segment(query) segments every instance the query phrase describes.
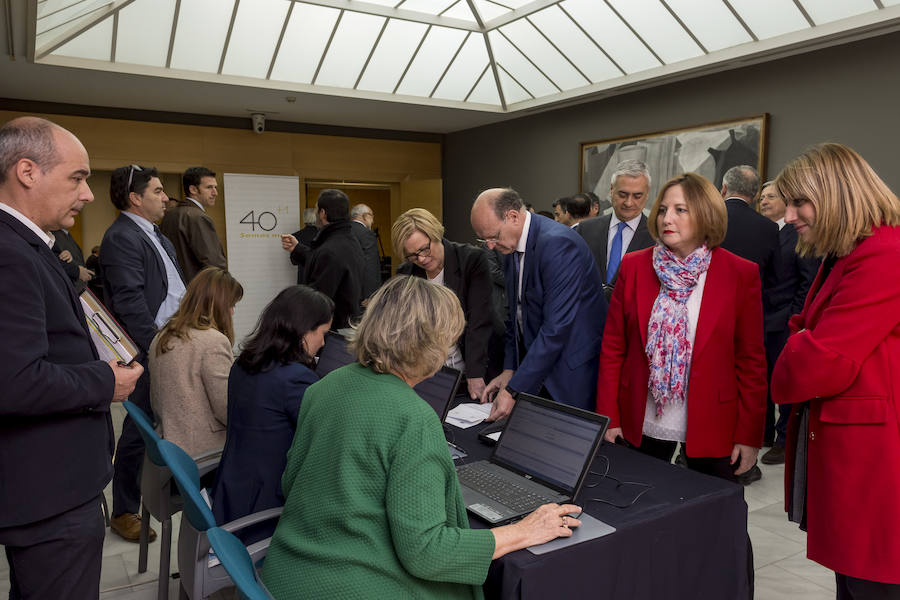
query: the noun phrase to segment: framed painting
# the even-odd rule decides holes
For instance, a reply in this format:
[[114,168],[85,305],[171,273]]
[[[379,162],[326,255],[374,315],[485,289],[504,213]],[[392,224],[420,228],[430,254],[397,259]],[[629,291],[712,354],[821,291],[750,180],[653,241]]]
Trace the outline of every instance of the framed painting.
[[709,179],[717,188],[721,188],[723,175],[731,167],[744,164],[755,166],[764,182],[765,176],[768,113],[758,116],[708,124],[687,128],[638,135],[622,138],[581,143],[581,192],[595,192],[601,201],[601,215],[612,209],[609,199],[610,179],[618,164],[624,160],[637,159],[646,163],[651,175],[651,186],[649,200],[644,211],[648,212],[661,186],[672,177],[687,171],[695,172]]

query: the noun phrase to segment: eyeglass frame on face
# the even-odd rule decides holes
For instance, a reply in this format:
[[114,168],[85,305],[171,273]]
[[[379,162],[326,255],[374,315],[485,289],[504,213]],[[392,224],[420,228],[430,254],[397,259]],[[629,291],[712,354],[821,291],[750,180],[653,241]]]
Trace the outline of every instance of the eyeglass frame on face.
[[139,165],[133,164],[130,166],[130,170],[126,189],[126,193],[130,194],[132,191],[131,187],[135,170],[140,171],[144,171]]
[[486,245],[490,243],[498,244],[500,240],[500,236],[503,226],[507,223],[507,218],[508,217],[504,216],[496,235],[485,238],[476,238],[476,243],[482,245]]
[[424,257],[429,257],[431,254],[431,246],[432,242],[429,238],[427,245],[423,246],[418,250],[411,254],[405,255],[404,258],[407,262],[414,262],[412,261]]

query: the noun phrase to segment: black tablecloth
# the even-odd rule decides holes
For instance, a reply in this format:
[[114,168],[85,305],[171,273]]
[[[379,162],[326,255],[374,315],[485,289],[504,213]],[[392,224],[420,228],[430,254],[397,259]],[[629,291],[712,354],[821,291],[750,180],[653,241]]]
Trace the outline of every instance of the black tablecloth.
[[[628,600],[652,600],[745,600],[749,595],[747,572],[747,509],[742,486],[684,469],[644,455],[634,450],[604,442],[591,468],[598,475],[589,475],[584,488],[576,501],[588,514],[615,527],[616,533],[538,556],[524,550],[513,552],[493,562],[484,586],[485,598],[526,599],[582,598]],[[487,458],[493,449],[476,439],[480,425],[463,430],[448,425],[448,438],[470,454],[462,462]],[[618,505],[627,505],[644,487],[631,484],[619,486],[612,480],[602,476],[607,466],[606,458],[609,462],[609,475],[623,481],[648,483],[654,486],[628,508],[618,508],[593,499],[600,498]],[[469,518],[472,528],[485,528],[485,524],[473,516]]]

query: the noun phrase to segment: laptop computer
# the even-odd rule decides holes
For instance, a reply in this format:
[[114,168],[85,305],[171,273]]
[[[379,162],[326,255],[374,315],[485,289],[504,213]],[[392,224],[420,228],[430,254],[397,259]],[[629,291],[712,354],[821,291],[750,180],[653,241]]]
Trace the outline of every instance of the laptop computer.
[[468,511],[491,524],[503,524],[524,516],[547,502],[568,503],[579,493],[609,423],[608,417],[527,394],[521,393],[490,459],[457,466],[463,498]]

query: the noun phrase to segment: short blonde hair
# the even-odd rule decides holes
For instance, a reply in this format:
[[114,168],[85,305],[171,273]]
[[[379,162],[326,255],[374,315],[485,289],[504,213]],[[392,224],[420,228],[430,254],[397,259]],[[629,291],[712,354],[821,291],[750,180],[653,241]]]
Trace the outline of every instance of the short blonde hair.
[[391,241],[396,256],[402,257],[406,254],[403,246],[407,240],[415,231],[419,231],[428,237],[431,242],[441,242],[444,234],[444,227],[436,217],[426,209],[420,208],[413,208],[401,214],[394,222],[391,229]]
[[408,378],[428,377],[438,371],[446,360],[450,349],[462,333],[465,323],[465,317],[456,294],[448,288],[430,282],[420,277],[399,275],[392,278],[372,296],[350,346],[350,350],[362,365],[367,366],[380,373],[389,373]]
[[787,164],[774,182],[788,205],[810,202],[815,209],[814,238],[811,244],[801,240],[798,245],[799,254],[806,256],[844,256],[850,253],[861,240],[871,235],[873,226],[900,224],[900,201],[862,157],[849,147],[836,143],[824,143],[811,148]]
[[699,238],[710,249],[718,247],[725,238],[728,223],[727,212],[724,201],[720,193],[710,181],[702,176],[690,171],[669,180],[662,186],[652,207],[648,219],[648,229],[653,239],[659,241],[658,218],[661,202],[666,192],[675,185],[680,186],[691,217]]

